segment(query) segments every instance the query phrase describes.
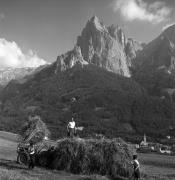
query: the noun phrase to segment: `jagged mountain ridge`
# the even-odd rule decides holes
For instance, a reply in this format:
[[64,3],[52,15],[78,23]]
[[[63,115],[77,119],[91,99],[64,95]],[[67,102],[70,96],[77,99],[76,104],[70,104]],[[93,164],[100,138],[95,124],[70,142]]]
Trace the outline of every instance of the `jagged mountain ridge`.
[[136,58],[135,61],[139,68],[139,65],[141,68],[145,66],[151,66],[155,68],[156,69],[163,69],[163,68],[170,72],[172,72],[175,68],[175,25],[172,26],[165,30],[155,39],[146,45],[143,49],[143,50],[138,53]]
[[103,68],[109,71],[128,77],[130,77],[129,67],[132,66],[132,59],[135,58],[137,51],[142,49],[142,44],[139,43],[130,38],[131,39],[126,38],[122,29],[118,26],[110,25],[112,26],[107,27],[100,21],[98,17],[94,16],[87,23],[80,36],[78,36],[76,44],[74,50],[70,51],[64,55],[58,56],[57,61],[57,65],[58,69],[64,70],[72,67],[78,63],[83,65],[88,64],[93,64]]
[[143,87],[148,90],[148,91],[151,95],[155,95],[161,97],[166,95],[168,94],[164,92],[168,89],[174,90],[175,88],[175,25],[172,25],[166,29],[156,38],[146,45],[143,49],[143,50],[138,52],[136,58],[132,59],[135,65],[133,69],[133,74],[132,78],[136,80]]
[[32,74],[35,70],[37,68],[2,68],[4,69],[0,69],[0,85],[4,86],[8,84],[11,80],[16,80],[21,79],[28,75]]
[[23,83],[29,79],[33,77],[33,75],[49,65],[49,63],[46,64],[38,67],[32,67],[16,68],[9,67],[5,68],[0,68],[0,85],[2,88],[7,85],[10,81],[14,80],[20,82],[18,83]]

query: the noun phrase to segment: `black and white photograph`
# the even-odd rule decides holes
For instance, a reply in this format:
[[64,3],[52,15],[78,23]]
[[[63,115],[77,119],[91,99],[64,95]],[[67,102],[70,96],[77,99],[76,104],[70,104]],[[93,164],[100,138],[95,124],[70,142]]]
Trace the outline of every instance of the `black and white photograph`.
[[175,180],[175,0],[170,0],[0,0],[0,180]]

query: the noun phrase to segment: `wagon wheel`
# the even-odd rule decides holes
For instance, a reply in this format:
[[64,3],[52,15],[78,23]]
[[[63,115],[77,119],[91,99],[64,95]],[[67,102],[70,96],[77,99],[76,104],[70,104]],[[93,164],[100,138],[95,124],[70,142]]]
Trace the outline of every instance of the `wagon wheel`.
[[47,158],[45,150],[43,153],[42,151],[40,155],[39,153],[38,159],[39,165],[45,167],[47,166]]
[[28,165],[29,161],[29,155],[27,153],[23,152],[24,153],[20,153],[19,156],[19,163],[26,165]]

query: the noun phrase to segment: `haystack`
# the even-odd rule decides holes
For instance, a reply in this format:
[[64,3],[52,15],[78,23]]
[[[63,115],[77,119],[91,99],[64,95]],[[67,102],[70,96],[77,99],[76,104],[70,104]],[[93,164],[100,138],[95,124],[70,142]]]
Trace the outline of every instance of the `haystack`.
[[77,174],[94,174],[107,175],[113,178],[119,179],[123,177],[128,177],[131,175],[132,169],[131,163],[133,152],[132,148],[123,141],[123,140],[119,138],[117,139],[111,139],[113,140],[107,139],[63,139],[58,142],[56,148],[47,156],[48,160],[47,166],[53,169],[62,170]]
[[43,140],[44,138],[49,136],[50,134],[50,133],[45,123],[41,120],[40,116],[35,116],[31,118],[30,118],[22,128],[20,134],[23,141],[27,142],[32,141],[33,143],[37,143]]

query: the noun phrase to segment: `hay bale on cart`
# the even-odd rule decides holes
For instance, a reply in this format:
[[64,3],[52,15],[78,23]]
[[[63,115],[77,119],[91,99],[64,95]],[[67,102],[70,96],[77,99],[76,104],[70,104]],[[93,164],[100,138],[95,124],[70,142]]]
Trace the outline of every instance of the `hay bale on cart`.
[[[36,159],[38,162],[38,154],[42,152],[43,151],[47,151],[50,147],[51,146],[48,139],[50,133],[46,125],[41,119],[39,116],[33,116],[35,117],[30,117],[28,121],[25,123],[21,129],[19,139],[19,143],[17,147],[17,154],[18,152],[17,161],[26,165],[27,165],[29,161],[28,147],[30,142],[33,142],[35,145],[36,155]],[[41,160],[43,161],[43,159]],[[41,162],[43,163],[45,162]]]

